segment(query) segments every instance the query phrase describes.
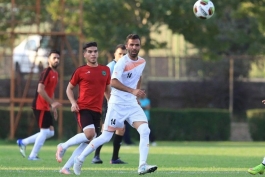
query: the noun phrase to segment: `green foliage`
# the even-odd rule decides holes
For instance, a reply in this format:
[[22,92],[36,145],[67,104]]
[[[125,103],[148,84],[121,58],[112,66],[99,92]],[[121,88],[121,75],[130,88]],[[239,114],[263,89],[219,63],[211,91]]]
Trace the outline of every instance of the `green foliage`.
[[[151,18],[155,17],[155,13],[158,11],[160,16],[159,20],[168,25],[173,32],[183,34],[186,40],[195,45],[205,57],[212,56],[211,59],[215,56],[220,54],[229,55],[254,54],[264,53],[264,31],[259,26],[260,21],[259,16],[264,21],[263,15],[254,11],[253,7],[263,9],[264,5],[262,7],[259,1],[249,1],[235,0],[232,2],[227,0],[219,1],[213,1],[216,10],[214,16],[210,19],[206,20],[196,19],[192,11],[192,8],[195,1],[191,0],[181,1],[168,1],[154,0],[152,3],[160,5],[155,6],[151,14]],[[246,6],[244,5],[251,3],[251,7]],[[246,9],[252,8],[251,12]],[[250,14],[254,12],[256,16]],[[149,7],[143,6],[147,9]]]
[[247,117],[249,125],[250,132],[251,136],[254,141],[264,141],[265,139],[264,129],[265,121],[265,110],[263,109],[255,109],[251,110],[248,110],[247,113]]
[[[59,21],[63,18],[64,25],[67,32],[83,32],[84,36],[84,41],[98,41],[101,56],[107,56],[111,57],[115,46],[119,43],[124,43],[125,37],[131,33],[138,33],[142,38],[142,46],[146,53],[151,49],[165,46],[164,42],[160,42],[156,39],[152,39],[150,35],[153,32],[159,33],[158,29],[162,24],[166,24],[174,33],[178,33],[184,35],[185,39],[196,46],[206,59],[216,59],[218,55],[264,54],[264,37],[265,21],[263,17],[265,10],[264,6],[265,2],[256,0],[249,1],[245,0],[238,0],[230,1],[226,0],[220,1],[213,1],[216,10],[214,16],[208,20],[204,20],[198,19],[194,16],[192,8],[195,1],[193,0],[180,1],[172,0],[126,0],[128,1],[114,0],[109,1],[103,0],[86,0],[80,1],[72,0],[64,1],[64,6],[60,5],[61,1],[55,1],[47,0],[45,1],[40,1],[42,9],[40,9],[40,22],[45,23],[45,22],[52,23],[52,30],[58,30],[60,25]],[[15,13],[15,20],[20,21],[19,25],[31,25],[35,23],[36,13],[34,10],[23,10],[23,7],[29,6],[33,8],[32,0],[16,0]],[[3,22],[0,25],[0,30],[4,31],[11,28],[11,2],[7,0],[3,0],[0,4],[1,11],[0,11]],[[79,3],[82,2],[83,13],[79,14]],[[79,27],[81,21],[83,28]]]
[[[227,110],[215,109],[187,109],[183,110],[163,109],[151,109],[151,119],[150,124],[151,130],[155,135],[156,139],[161,141],[216,141],[229,140],[230,134],[230,121],[229,114]],[[131,131],[134,139],[138,136],[137,131]]]

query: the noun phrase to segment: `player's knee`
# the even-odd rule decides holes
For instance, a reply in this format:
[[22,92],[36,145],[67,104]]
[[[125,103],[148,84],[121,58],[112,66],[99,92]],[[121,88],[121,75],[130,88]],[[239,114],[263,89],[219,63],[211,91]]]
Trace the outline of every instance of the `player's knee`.
[[50,131],[54,131],[54,127],[52,126],[49,127]]
[[97,137],[97,134],[95,133],[91,133],[89,134],[85,134],[85,135],[88,140],[92,140]]
[[147,123],[144,123],[140,125],[137,130],[141,136],[149,136],[150,132],[150,128],[149,128]]

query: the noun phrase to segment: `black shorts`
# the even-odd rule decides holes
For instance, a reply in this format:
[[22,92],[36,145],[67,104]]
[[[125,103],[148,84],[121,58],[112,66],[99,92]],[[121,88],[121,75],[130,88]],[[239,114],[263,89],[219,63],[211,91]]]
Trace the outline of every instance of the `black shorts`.
[[108,104],[106,98],[104,97],[102,108],[102,116],[101,114],[102,123],[104,124],[105,119],[108,107]]
[[39,128],[50,128],[48,127],[53,126],[53,117],[50,111],[39,110],[33,109],[33,112],[37,121]]
[[100,120],[101,114],[98,112],[97,112],[90,110],[79,110],[79,112],[75,112],[75,116],[78,124],[81,129],[83,130],[83,128],[89,125],[94,124],[96,133],[99,134],[99,133],[101,129],[100,121],[102,120]]

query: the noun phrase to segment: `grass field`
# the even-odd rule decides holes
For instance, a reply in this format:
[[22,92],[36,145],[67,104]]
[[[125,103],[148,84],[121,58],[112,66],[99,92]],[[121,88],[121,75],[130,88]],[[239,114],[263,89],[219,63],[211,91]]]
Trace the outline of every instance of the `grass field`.
[[[144,176],[150,176],[165,177],[169,176],[186,177],[238,177],[252,176],[246,172],[248,168],[260,164],[265,153],[265,142],[158,142],[158,146],[154,147],[150,147],[148,163],[158,165],[158,170],[155,172]],[[47,141],[41,150],[39,155],[41,159],[40,161],[29,161],[21,156],[15,143],[0,141],[0,177],[21,177],[44,176],[53,176],[51,177],[63,176],[58,172],[75,147],[70,148],[66,153],[62,164],[57,163],[55,156],[57,141]],[[91,163],[92,155],[88,156],[83,166],[81,176],[100,177],[129,177],[140,176],[137,174],[138,158],[138,146],[122,146],[120,153],[121,159],[129,163],[128,164],[120,165],[113,165],[109,164],[112,152],[112,145],[109,143],[102,148],[101,159],[103,160],[103,164],[96,165]],[[29,154],[33,146],[27,146],[27,154]],[[75,176],[73,173],[71,176]]]

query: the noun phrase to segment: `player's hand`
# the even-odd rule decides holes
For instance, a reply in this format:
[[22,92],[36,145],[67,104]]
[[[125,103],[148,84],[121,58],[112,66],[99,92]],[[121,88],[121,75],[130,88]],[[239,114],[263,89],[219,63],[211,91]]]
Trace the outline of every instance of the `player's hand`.
[[262,100],[262,103],[265,104],[265,100]]
[[62,106],[62,104],[58,102],[57,103],[56,101],[51,104],[52,109],[55,109],[61,106]]
[[142,96],[146,95],[144,90],[138,89],[134,89],[132,93],[134,95],[138,97],[144,97]]
[[78,103],[74,103],[73,105],[72,103],[71,110],[73,112],[79,112],[79,108],[77,104]]

